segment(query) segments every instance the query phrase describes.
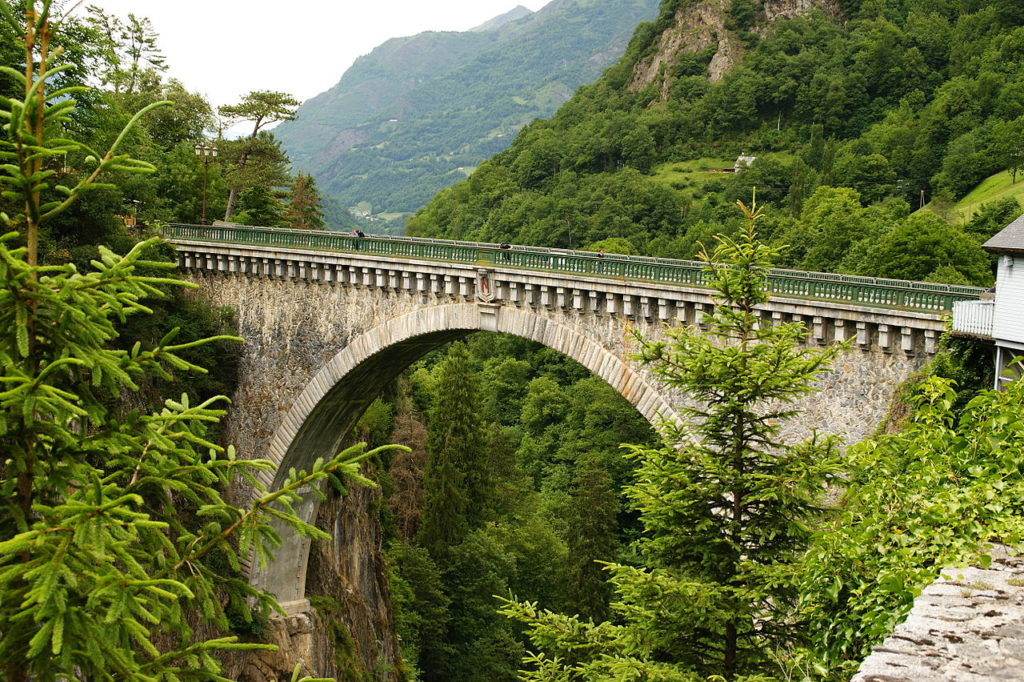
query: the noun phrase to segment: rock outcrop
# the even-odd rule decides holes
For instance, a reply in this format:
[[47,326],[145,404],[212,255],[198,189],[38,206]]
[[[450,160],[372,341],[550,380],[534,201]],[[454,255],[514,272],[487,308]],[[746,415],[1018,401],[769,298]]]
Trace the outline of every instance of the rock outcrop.
[[[636,63],[629,89],[638,90],[657,84],[662,101],[669,99],[673,78],[673,68],[681,55],[700,53],[713,48],[715,52],[708,65],[707,74],[711,82],[719,82],[731,68],[740,62],[744,53],[744,43],[738,32],[728,27],[728,13],[733,0],[699,0],[683,3],[675,13],[672,25],[658,36],[654,52]],[[839,22],[843,16],[837,0],[766,0],[757,15],[751,33],[763,36],[775,21],[793,18],[817,9]]]

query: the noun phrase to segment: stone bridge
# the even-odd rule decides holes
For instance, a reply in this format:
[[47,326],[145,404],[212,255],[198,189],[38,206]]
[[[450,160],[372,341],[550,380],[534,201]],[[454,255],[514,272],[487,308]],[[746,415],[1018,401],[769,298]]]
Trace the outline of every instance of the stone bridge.
[[[686,398],[671,394],[630,358],[636,333],[657,340],[670,326],[699,325],[714,304],[698,263],[536,248],[499,249],[494,245],[434,240],[384,237],[357,238],[331,233],[271,229],[172,225],[164,233],[177,250],[179,266],[213,304],[236,308],[240,333],[246,340],[238,386],[227,434],[245,456],[267,458],[277,465],[262,480],[271,489],[280,484],[290,468],[308,468],[316,458],[333,456],[360,416],[387,383],[428,351],[475,331],[505,332],[541,343],[574,359],[611,385],[653,423],[674,417],[673,408]],[[808,344],[850,343],[849,348],[819,382],[820,391],[804,401],[805,415],[790,435],[795,437],[816,429],[855,441],[869,434],[884,416],[895,390],[934,352],[952,302],[977,298],[980,289],[772,269],[767,276],[773,299],[760,311],[765,325],[799,320],[808,326]],[[309,541],[289,534],[267,570],[253,570],[252,582],[274,594],[294,612],[306,610],[305,590]],[[316,502],[312,495],[300,511],[305,520],[315,520]]]

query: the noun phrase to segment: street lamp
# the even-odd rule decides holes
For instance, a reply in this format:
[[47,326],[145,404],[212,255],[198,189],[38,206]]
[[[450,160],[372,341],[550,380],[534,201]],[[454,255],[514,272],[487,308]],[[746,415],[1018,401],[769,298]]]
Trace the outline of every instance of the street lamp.
[[209,145],[202,143],[196,143],[194,147],[195,155],[203,162],[203,187],[201,217],[201,224],[206,225],[207,221],[207,200],[208,178],[208,169],[210,162],[215,160],[218,154],[218,148],[214,145]]

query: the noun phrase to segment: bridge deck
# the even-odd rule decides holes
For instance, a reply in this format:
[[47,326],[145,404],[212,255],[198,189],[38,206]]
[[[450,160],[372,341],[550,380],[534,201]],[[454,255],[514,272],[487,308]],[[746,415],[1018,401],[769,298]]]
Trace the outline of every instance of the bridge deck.
[[[360,237],[335,232],[237,226],[208,226],[172,224],[163,229],[166,239],[265,246],[294,249],[379,255],[389,259],[414,258],[487,267],[502,267],[602,277],[620,280],[700,287],[708,287],[708,275],[701,262],[611,254],[600,257],[593,252],[522,246],[502,249],[496,244],[379,235]],[[886,309],[940,312],[951,311],[956,301],[977,300],[983,292],[983,288],[772,268],[767,273],[768,290],[775,295],[801,299],[849,303]]]

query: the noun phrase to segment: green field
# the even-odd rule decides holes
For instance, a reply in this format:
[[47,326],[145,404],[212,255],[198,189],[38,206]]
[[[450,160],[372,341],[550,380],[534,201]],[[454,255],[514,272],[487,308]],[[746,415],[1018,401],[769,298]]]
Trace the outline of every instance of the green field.
[[[657,165],[652,170],[652,180],[681,193],[688,198],[694,198],[694,193],[699,189],[703,193],[704,185],[710,182],[726,182],[732,177],[732,173],[716,172],[710,169],[721,168],[732,168],[736,160],[734,156],[727,158],[706,157],[694,160],[669,162]],[[792,155],[777,153],[767,153],[762,155],[751,154],[760,158],[769,158],[780,161],[787,161]]]
[[961,200],[955,204],[954,210],[959,218],[964,221],[968,220],[980,209],[982,204],[993,201],[1008,198],[1016,198],[1018,202],[1024,204],[1024,173],[1018,173],[1017,182],[1013,182],[1009,173],[1004,170],[989,177],[983,181]]

